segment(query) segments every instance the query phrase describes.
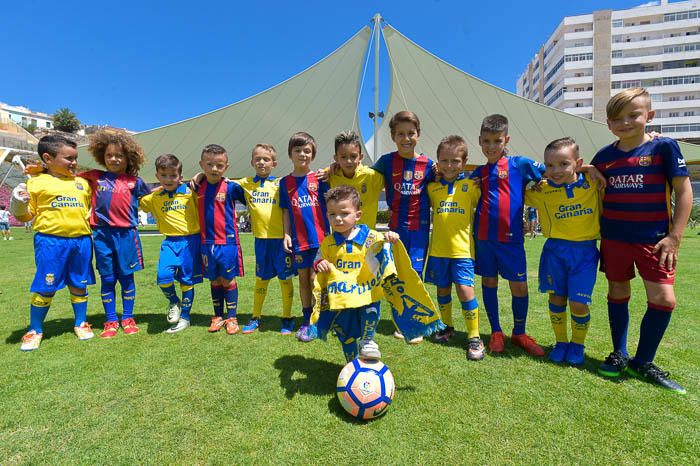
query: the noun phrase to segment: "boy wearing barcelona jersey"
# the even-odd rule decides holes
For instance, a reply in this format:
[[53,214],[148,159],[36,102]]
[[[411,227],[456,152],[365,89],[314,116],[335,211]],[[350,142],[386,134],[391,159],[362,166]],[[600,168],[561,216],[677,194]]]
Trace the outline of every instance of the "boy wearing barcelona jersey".
[[92,339],[94,335],[87,321],[87,286],[95,283],[92,261],[92,243],[89,219],[91,188],[85,179],[75,177],[78,156],[76,143],[61,136],[51,135],[39,139],[38,151],[49,172],[40,174],[15,188],[11,202],[11,213],[20,221],[34,220],[35,235],[34,240],[36,271],[30,290],[32,294],[29,331],[23,336],[20,350],[27,351],[38,349],[43,336],[43,324],[56,291],[68,286],[72,305],[75,316],[74,330],[79,340]]
[[[182,183],[182,164],[175,155],[166,154],[158,157],[155,162],[156,176],[162,187],[141,198],[138,206],[144,211],[152,213],[160,231],[165,237],[161,245],[157,276],[157,282],[169,303],[167,319],[172,325],[165,333],[177,333],[190,327],[190,312],[194,298],[194,285],[202,282],[201,257],[201,243],[196,194],[186,185]],[[174,283],[176,279],[180,283],[181,299],[177,295]]]
[[[692,206],[692,194],[687,167],[678,145],[674,140],[662,137],[653,138],[645,133],[645,125],[654,118],[649,92],[642,88],[633,88],[622,91],[611,98],[606,107],[608,127],[619,140],[597,152],[592,162],[607,178],[601,222],[601,266],[609,283],[608,314],[614,350],[599,368],[599,374],[616,378],[624,371],[673,391],[685,393],[684,388],[653,363],[656,353],[670,320],[676,301],[674,286],[675,271],[680,243]],[[639,340],[636,355],[630,360],[627,350],[627,331],[629,320],[630,281],[635,275],[635,266],[643,279],[648,305],[641,324]],[[675,212],[671,211],[670,194],[675,190]]]
[[453,282],[456,287],[467,329],[467,359],[472,360],[481,360],[484,356],[484,346],[479,334],[478,305],[474,292],[474,274],[472,230],[474,210],[480,195],[480,186],[476,181],[466,178],[464,170],[468,155],[466,143],[462,137],[454,135],[443,139],[437,147],[438,169],[442,177],[440,181],[428,183],[427,190],[433,212],[433,229],[425,277],[425,283],[433,283],[438,287],[437,298],[441,316],[447,327],[437,333],[435,340],[439,342],[447,342],[454,334],[451,297]]
[[284,251],[294,254],[294,265],[299,275],[299,284],[303,318],[301,327],[296,331],[296,337],[299,341],[308,342],[316,338],[316,328],[310,322],[312,311],[312,295],[314,275],[313,264],[318,248],[328,232],[328,221],[326,215],[325,194],[328,190],[328,184],[319,180],[309,167],[315,157],[317,148],[314,138],[306,132],[298,132],[291,136],[288,147],[288,153],[293,165],[293,172],[280,180],[279,196],[280,206],[283,210],[284,234]]
[[[205,178],[197,189],[198,208],[202,255],[203,274],[210,280],[214,314],[208,332],[217,332],[224,326],[228,335],[237,334],[240,329],[237,318],[238,289],[235,277],[244,275],[242,252],[238,233],[235,209],[235,201],[245,202],[243,191],[240,185],[222,178],[229,165],[226,151],[221,145],[209,144],[203,149],[200,162]],[[224,305],[226,309],[226,319],[224,319]]]
[[[548,238],[542,250],[539,269],[539,291],[549,294],[549,314],[557,343],[549,355],[550,360],[557,363],[565,361],[573,365],[584,364],[584,342],[589,326],[591,297],[597,274],[598,256],[596,241],[600,235],[600,208],[601,192],[593,185],[588,177],[577,172],[582,164],[577,143],[569,136],[551,142],[545,149],[544,158],[546,171],[544,175],[547,179],[536,189],[526,190],[525,202],[539,210],[543,236]],[[570,307],[572,336],[569,343],[566,314],[567,298]]]
[[250,216],[255,243],[256,277],[252,318],[242,329],[242,334],[250,334],[256,331],[261,323],[262,308],[266,297],[270,280],[275,276],[279,279],[282,301],[282,323],[280,333],[286,335],[291,334],[294,328],[294,322],[291,316],[293,296],[293,284],[291,277],[296,275],[291,254],[284,251],[283,244],[284,229],[283,222],[283,213],[279,203],[279,193],[280,179],[270,175],[271,171],[277,164],[275,147],[268,144],[257,144],[252,151],[251,165],[255,170],[256,176],[233,180],[242,187]]

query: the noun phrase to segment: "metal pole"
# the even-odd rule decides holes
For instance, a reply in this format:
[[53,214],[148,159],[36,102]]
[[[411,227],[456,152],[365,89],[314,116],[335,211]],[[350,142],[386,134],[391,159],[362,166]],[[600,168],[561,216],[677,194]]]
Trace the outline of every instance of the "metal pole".
[[374,125],[373,148],[373,159],[376,160],[379,158],[379,141],[378,137],[379,115],[379,53],[379,46],[381,22],[381,15],[378,13],[373,16],[375,27],[375,31],[374,44],[375,48],[374,53],[374,116],[373,121]]

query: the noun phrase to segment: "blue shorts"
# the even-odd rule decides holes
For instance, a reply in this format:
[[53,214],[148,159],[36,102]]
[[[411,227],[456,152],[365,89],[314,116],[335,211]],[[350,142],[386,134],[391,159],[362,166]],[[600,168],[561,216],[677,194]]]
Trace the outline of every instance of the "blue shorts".
[[88,235],[72,238],[61,237],[39,233],[35,233],[34,240],[35,261],[37,270],[30,288],[30,292],[47,293],[53,293],[67,286],[84,289],[89,285],[95,284],[95,277],[92,265],[92,238]]
[[313,248],[306,251],[299,252],[293,254],[294,268],[295,272],[301,269],[309,268],[313,268],[313,264],[317,254],[319,248]]
[[0,231],[9,231],[10,229],[9,223],[7,222],[0,222]]
[[397,229],[396,232],[399,236],[401,241],[405,247],[409,256],[410,257],[413,269],[420,275],[422,275],[429,243],[429,228],[413,231],[405,229]]
[[235,277],[244,275],[243,260],[241,251],[237,244],[228,244],[222,245],[206,244],[201,246],[202,256],[202,264],[206,278],[213,281],[222,276],[225,280],[230,280]]
[[339,340],[344,341],[350,338],[359,339],[363,333],[360,316],[364,312],[376,312],[377,316],[376,321],[379,322],[380,314],[380,302],[375,302],[359,308],[352,308],[339,311],[322,311],[316,324],[319,336],[322,340],[326,340],[327,335],[331,330],[335,333]]
[[548,239],[543,248],[540,260],[539,271],[539,290],[544,293],[550,293],[560,296],[568,297],[569,300],[589,305],[591,304],[591,297],[597,276],[597,270],[599,255],[595,240],[587,241],[569,241],[558,239]]
[[505,243],[496,241],[484,240],[475,240],[475,273],[483,277],[496,277],[500,274],[501,277],[509,281],[520,282],[527,282],[527,268],[525,252],[523,243]]
[[430,256],[429,255],[426,268],[424,282],[427,283],[432,283],[441,288],[449,287],[452,283],[474,287],[474,261],[471,259],[445,258]]
[[202,267],[201,242],[199,234],[185,236],[169,236],[165,238],[161,244],[157,276],[157,282],[159,285],[172,283],[176,280],[180,283],[186,285],[193,285],[203,282]]
[[259,238],[255,238],[256,277],[265,280],[269,280],[275,277],[284,280],[296,274],[293,264],[293,259],[291,254],[285,252],[283,248],[283,240],[275,238],[271,239]]
[[135,272],[143,269],[143,259],[142,248],[139,235],[135,228],[121,228],[105,226],[100,226],[93,229],[95,260],[96,267],[101,277],[110,281],[114,281],[120,277],[130,275]]

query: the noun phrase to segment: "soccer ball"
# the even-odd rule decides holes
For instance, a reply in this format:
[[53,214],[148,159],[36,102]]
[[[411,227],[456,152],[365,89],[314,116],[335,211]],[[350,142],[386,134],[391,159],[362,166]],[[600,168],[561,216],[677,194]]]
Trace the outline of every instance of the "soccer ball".
[[341,371],[337,380],[337,396],[344,409],[350,414],[358,419],[367,420],[379,417],[386,412],[393,399],[395,387],[393,376],[388,367],[380,361],[367,361],[356,359],[347,364]]

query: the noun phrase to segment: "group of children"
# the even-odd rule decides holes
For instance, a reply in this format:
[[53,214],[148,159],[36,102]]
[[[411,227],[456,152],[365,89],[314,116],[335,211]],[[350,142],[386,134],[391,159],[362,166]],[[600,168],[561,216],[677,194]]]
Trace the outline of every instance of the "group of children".
[[[287,151],[293,165],[292,173],[280,179],[270,175],[277,163],[274,147],[258,143],[251,153],[255,176],[234,180],[223,177],[229,165],[225,148],[212,143],[202,150],[200,166],[204,174],[184,185],[179,160],[172,154],[158,156],[155,165],[160,187],[151,192],[137,174],[144,159],[139,145],[123,133],[99,132],[88,149],[104,168],[76,175],[77,152],[74,143],[57,135],[41,138],[38,151],[47,171],[32,178],[13,193],[12,211],[20,221],[34,220],[37,271],[31,289],[30,330],[22,339],[22,350],[38,349],[42,336],[42,324],[56,291],[68,285],[75,314],[75,332],[81,340],[94,336],[86,319],[87,286],[95,283],[91,265],[93,242],[106,320],[102,338],[139,332],[132,314],[136,292],[132,275],[144,265],[136,228],[138,207],[153,214],[164,237],[156,279],[168,301],[169,334],[188,329],[195,284],[209,278],[214,311],[209,332],[252,333],[259,329],[270,279],[279,278],[282,298],[282,334],[291,334],[295,327],[292,316],[293,276],[298,275],[303,318],[295,336],[304,343],[333,330],[341,341],[346,358],[379,358],[381,354],[373,337],[379,319],[379,293],[370,305],[323,316],[313,325],[312,291],[315,273],[328,273],[333,267],[349,274],[377,241],[403,242],[415,271],[437,287],[438,309],[446,326],[433,337],[440,343],[453,338],[452,289],[454,284],[467,329],[467,359],[482,360],[486,351],[479,333],[479,309],[474,290],[474,273],[481,276],[483,303],[492,332],[487,346],[492,353],[504,352],[506,338],[499,323],[498,275],[509,282],[514,323],[510,341],[534,356],[544,356],[544,350],[527,334],[528,292],[522,216],[524,202],[538,209],[545,242],[540,262],[539,290],[549,294],[549,313],[556,341],[548,359],[582,365],[599,255],[595,240],[601,237],[601,267],[609,281],[608,310],[614,350],[599,368],[601,375],[617,377],[625,371],[678,392],[685,390],[652,362],[675,305],[673,282],[678,249],[692,201],[688,172],[677,144],[671,139],[646,135],[645,126],[653,117],[648,93],[642,88],[625,90],[612,98],[607,107],[608,125],[618,141],[600,150],[589,166],[584,166],[575,140],[567,137],[551,142],[544,151],[544,163],[507,154],[508,120],[499,114],[484,118],[478,141],[487,163],[466,174],[468,148],[462,136],[447,136],[437,146],[437,162],[415,151],[420,137],[420,120],[409,110],[394,114],[389,125],[397,151],[381,156],[371,168],[362,164],[362,142],[353,131],[336,136],[334,162],[327,170],[311,170],[317,149],[314,137],[302,131],[291,136]],[[237,277],[244,274],[235,210],[236,200],[248,206],[255,240],[256,274],[252,319],[240,329],[237,319]],[[649,306],[642,321],[638,351],[631,360],[627,351],[628,304],[635,265],[644,280]],[[380,193],[383,188],[390,211],[389,233],[374,231]],[[124,310],[120,324],[115,311],[115,283],[120,285]],[[571,313],[571,340],[567,332],[566,303]],[[675,213],[670,212],[670,190],[676,193]],[[180,297],[175,290],[175,281],[180,282]]]

